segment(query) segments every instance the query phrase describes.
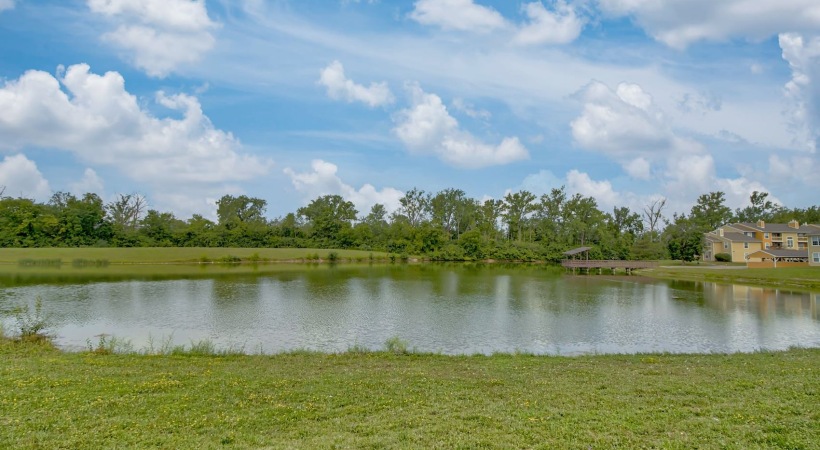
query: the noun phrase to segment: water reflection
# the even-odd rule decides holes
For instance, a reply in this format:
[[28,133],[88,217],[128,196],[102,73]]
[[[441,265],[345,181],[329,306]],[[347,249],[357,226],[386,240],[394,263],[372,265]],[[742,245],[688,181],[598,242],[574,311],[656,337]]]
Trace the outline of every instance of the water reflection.
[[34,284],[29,277],[23,284],[0,278],[8,286],[0,290],[0,310],[41,297],[55,320],[60,344],[79,348],[100,332],[130,339],[139,349],[152,339],[170,338],[176,345],[207,338],[222,346],[244,346],[245,350],[274,352],[305,348],[326,351],[344,351],[356,345],[378,350],[391,336],[399,336],[419,350],[459,354],[522,351],[553,354],[661,352],[730,352],[820,345],[820,294],[709,283],[652,280],[639,277],[563,276],[541,266],[446,265],[288,266],[279,271],[265,267],[231,273],[180,275],[155,278],[123,279],[124,274],[113,274],[110,282],[98,278],[66,280],[64,272],[52,283],[42,273]]

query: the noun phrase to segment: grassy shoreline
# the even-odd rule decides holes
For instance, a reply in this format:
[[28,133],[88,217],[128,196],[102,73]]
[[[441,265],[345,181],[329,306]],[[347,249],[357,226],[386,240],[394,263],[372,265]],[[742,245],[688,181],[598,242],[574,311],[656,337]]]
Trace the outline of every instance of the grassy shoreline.
[[390,352],[332,354],[296,353],[267,356],[150,356],[60,352],[48,346],[0,341],[0,448],[341,448],[535,448],[645,447],[658,448],[813,448],[820,439],[820,411],[816,408],[820,386],[820,349],[794,349],[784,352],[720,355],[627,355],[563,357],[516,355],[473,356],[399,355]]
[[249,262],[276,262],[329,260],[332,252],[340,259],[364,262],[371,259],[386,260],[391,256],[387,253],[356,250],[319,249],[274,248],[183,247],[136,247],[132,248],[0,248],[0,264],[16,264],[24,260],[46,261],[61,260],[68,264],[75,260],[99,261],[104,260],[114,264],[152,264],[175,263],[210,263],[231,260]]

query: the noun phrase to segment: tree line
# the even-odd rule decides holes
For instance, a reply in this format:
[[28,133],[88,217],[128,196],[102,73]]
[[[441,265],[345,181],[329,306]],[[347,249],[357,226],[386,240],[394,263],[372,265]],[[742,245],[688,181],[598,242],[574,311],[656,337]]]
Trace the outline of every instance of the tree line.
[[462,189],[450,188],[432,194],[414,187],[400,199],[400,207],[390,214],[383,204],[376,204],[366,213],[359,212],[351,202],[338,195],[322,195],[296,211],[271,220],[266,218],[267,201],[260,198],[226,195],[217,201],[217,221],[198,215],[183,220],[172,213],[150,209],[144,197],[137,194],[120,194],[109,204],[93,193],[78,196],[63,192],[56,193],[46,202],[0,195],[0,247],[272,247],[356,249],[388,252],[401,255],[418,255],[441,260],[478,260],[485,259],[559,261],[566,250],[581,246],[593,247],[589,257],[597,259],[674,259],[691,260],[701,253],[703,233],[732,221],[753,222],[762,219],[768,222],[786,222],[794,218],[803,223],[820,223],[820,209],[816,206],[804,209],[790,209],[769,201],[767,193],[756,192],[751,195],[749,207],[733,211],[726,206],[724,192],[712,192],[702,195],[688,214],[665,215],[666,199],[660,199],[648,204],[639,212],[617,206],[611,211],[600,210],[595,199],[578,194],[569,195],[563,186],[539,197],[526,190],[508,193],[503,199],[479,201],[466,195]]

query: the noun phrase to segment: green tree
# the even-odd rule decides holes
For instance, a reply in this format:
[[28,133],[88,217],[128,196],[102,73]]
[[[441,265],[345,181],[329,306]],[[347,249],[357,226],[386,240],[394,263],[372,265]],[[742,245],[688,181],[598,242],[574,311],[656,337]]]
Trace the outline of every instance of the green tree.
[[358,213],[353,203],[345,200],[340,195],[326,195],[313,200],[309,205],[298,209],[298,215],[305,219],[311,230],[311,237],[322,245],[337,245],[340,241],[340,232],[344,229],[350,228]]
[[236,197],[229,195],[225,195],[216,202],[217,208],[218,224],[226,227],[230,229],[238,226],[242,223],[265,222],[264,215],[267,203],[266,200],[250,197],[243,195]]
[[153,246],[166,247],[173,246],[178,244],[178,235],[184,232],[187,226],[184,222],[178,219],[171,212],[160,212],[156,210],[149,210],[141,221],[139,229],[140,233],[145,236],[148,240],[149,245]]
[[758,220],[771,221],[776,213],[781,207],[768,199],[769,193],[765,192],[754,191],[750,196],[750,204],[742,209],[738,208],[735,212],[735,220],[739,222],[757,222]]
[[405,218],[411,227],[416,227],[429,219],[430,211],[431,195],[422,190],[414,188],[404,194],[400,201],[400,207],[396,214],[396,216]]
[[80,246],[107,245],[113,235],[111,224],[106,219],[106,213],[102,199],[97,194],[89,193],[85,194],[82,198],[78,198],[71,194],[63,192],[57,192],[52,197],[49,203],[50,209],[58,221],[58,236],[61,243],[68,246]]
[[704,236],[703,226],[691,218],[683,214],[673,214],[673,222],[668,225],[664,231],[665,239],[670,256],[673,260],[690,261],[694,261],[702,252]]
[[521,240],[525,221],[530,214],[536,210],[536,206],[534,202],[536,199],[535,195],[528,191],[524,190],[514,193],[509,193],[504,197],[503,210],[503,218],[508,227],[508,238],[512,240]]
[[499,234],[498,225],[504,210],[504,204],[502,200],[487,199],[478,209],[476,215],[477,227],[482,236],[485,240],[495,240]]
[[704,233],[718,228],[731,221],[732,217],[732,210],[725,205],[725,193],[718,191],[699,196],[696,204],[692,208],[688,219]]

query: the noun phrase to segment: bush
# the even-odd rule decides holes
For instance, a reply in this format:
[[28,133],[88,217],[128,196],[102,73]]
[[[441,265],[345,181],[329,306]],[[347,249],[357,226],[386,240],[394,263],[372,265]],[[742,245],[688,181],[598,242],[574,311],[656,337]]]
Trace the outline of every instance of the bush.
[[715,255],[715,260],[719,262],[731,262],[731,255],[727,253],[719,253]]

